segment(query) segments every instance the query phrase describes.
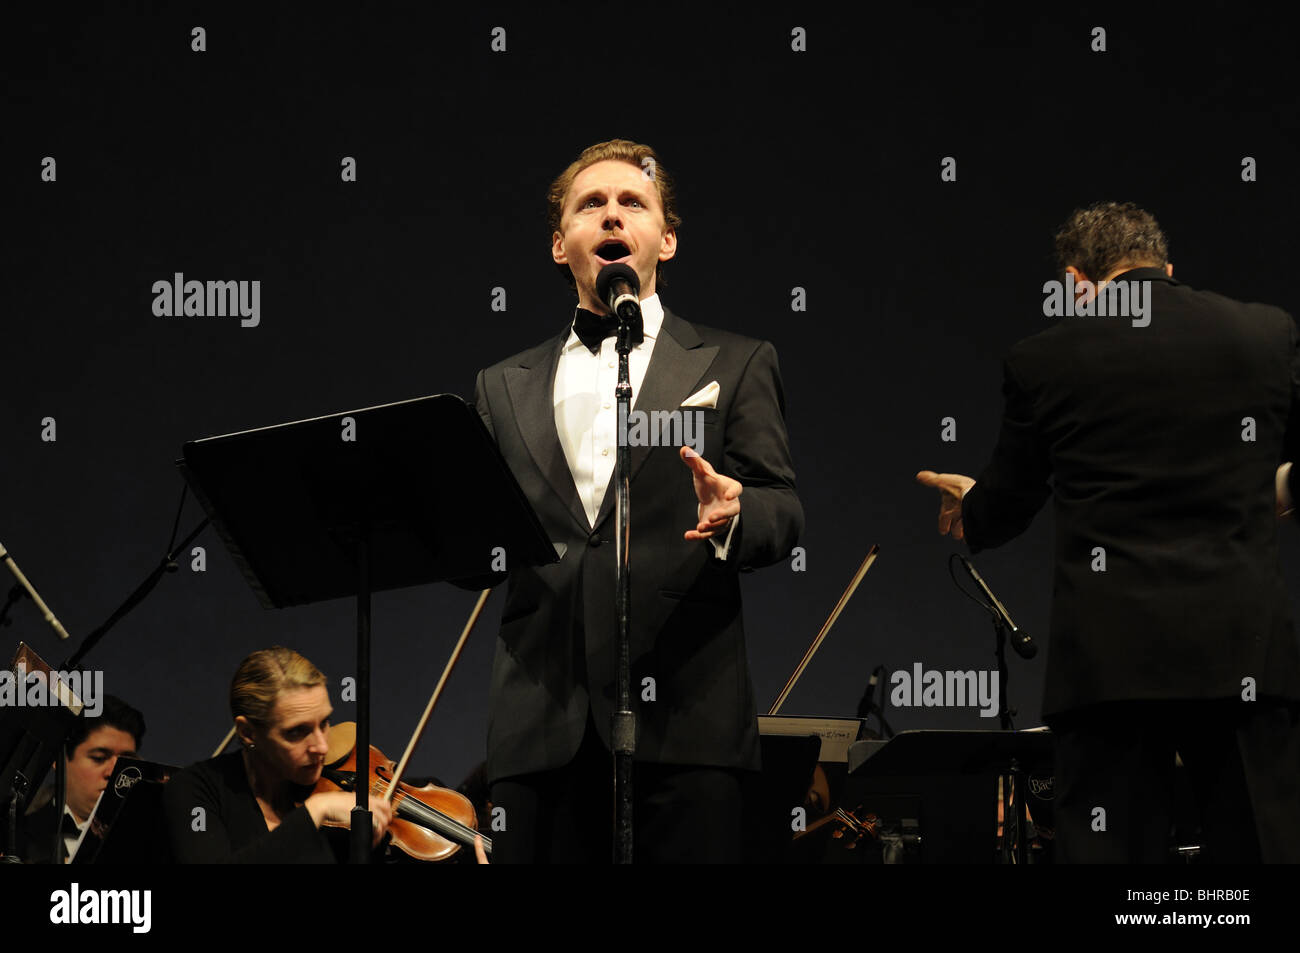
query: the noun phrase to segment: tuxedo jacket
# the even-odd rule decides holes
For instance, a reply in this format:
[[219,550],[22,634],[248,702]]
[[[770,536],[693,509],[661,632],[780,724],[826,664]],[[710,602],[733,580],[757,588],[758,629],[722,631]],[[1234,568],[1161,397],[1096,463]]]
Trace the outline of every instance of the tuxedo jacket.
[[62,836],[59,840],[59,854],[57,862],[53,855],[55,830],[60,824],[53,800],[48,800],[38,808],[27,813],[19,820],[18,831],[18,854],[26,864],[51,864],[64,861],[68,855]]
[[[716,558],[713,543],[682,538],[699,521],[690,469],[679,458],[679,447],[632,447],[630,489],[631,659],[633,708],[637,716],[637,761],[753,769],[759,767],[759,740],[745,645],[738,573],[787,559],[804,525],[784,422],[784,398],[775,348],[769,343],[686,322],[667,309],[633,410],[678,410],[683,401],[716,379],[720,389],[717,407],[704,410],[702,455],[720,473],[742,482],[741,509],[725,562]],[[559,562],[539,567],[508,566],[508,588],[492,671],[487,768],[491,780],[564,766],[578,751],[590,714],[607,748],[611,713],[616,706],[615,487],[611,476],[593,529],[587,517],[557,433],[553,392],[559,356],[571,329],[568,323],[557,336],[479,373],[475,393],[478,411],[560,555]]]
[[1259,698],[1300,699],[1300,659],[1278,561],[1274,474],[1280,462],[1295,457],[1299,384],[1296,325],[1284,311],[1266,305],[1242,303],[1183,285],[1156,269],[1142,267],[1116,280],[1151,280],[1150,325],[1139,328],[1123,317],[1053,318],[1054,326],[1015,345],[1004,363],[1005,413],[993,458],[963,501],[964,533],[972,552],[1003,544],[1023,531],[1049,496],[1054,497],[1056,522],[1054,587],[1043,712],[1046,717],[1100,702],[1236,698],[1252,683]]

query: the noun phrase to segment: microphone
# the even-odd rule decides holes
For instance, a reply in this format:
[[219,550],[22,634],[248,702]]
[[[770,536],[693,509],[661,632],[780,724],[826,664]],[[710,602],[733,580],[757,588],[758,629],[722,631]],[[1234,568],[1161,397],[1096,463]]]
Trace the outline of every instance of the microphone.
[[596,282],[597,295],[610,311],[622,321],[630,322],[640,316],[639,297],[639,278],[634,270],[625,263],[612,263],[604,266],[598,274]]
[[41,612],[46,622],[52,626],[60,639],[65,640],[69,639],[69,634],[35,590],[1,543],[0,545],[0,559],[8,568]]
[[[857,718],[865,720],[874,714],[880,723],[881,732],[877,733],[867,728],[863,738],[891,738],[895,735],[885,716],[884,707],[888,697],[880,683],[880,676],[887,671],[883,663],[872,670],[867,687],[858,705]],[[875,702],[876,690],[878,686],[882,688],[880,705]]]
[[1019,656],[1027,660],[1035,657],[1038,648],[1030,636],[1018,627],[1010,617],[1005,608],[997,598],[972,564],[966,557],[957,555],[968,573],[986,597],[990,608],[1009,633],[1012,647]]
[[863,719],[868,718],[876,707],[875,702],[876,687],[879,681],[878,676],[881,669],[878,667],[871,672],[868,684],[858,704],[857,717]]

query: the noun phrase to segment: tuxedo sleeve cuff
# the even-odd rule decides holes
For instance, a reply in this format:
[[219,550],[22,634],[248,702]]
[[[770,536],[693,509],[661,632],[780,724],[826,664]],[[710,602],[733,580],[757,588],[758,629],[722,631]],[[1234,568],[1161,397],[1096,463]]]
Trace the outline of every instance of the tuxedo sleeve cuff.
[[707,540],[714,547],[715,558],[721,561],[725,561],[727,559],[733,536],[740,519],[740,514],[737,514],[731,521],[725,539],[719,543],[716,537]]

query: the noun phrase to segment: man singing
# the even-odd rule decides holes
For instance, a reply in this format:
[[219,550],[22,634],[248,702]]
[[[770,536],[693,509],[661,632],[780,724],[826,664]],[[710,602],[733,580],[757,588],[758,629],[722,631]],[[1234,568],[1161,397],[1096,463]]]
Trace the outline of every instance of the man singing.
[[1075,212],[1055,238],[1061,279],[1082,307],[1014,347],[1004,365],[1005,412],[998,444],[980,479],[922,471],[917,480],[941,490],[939,531],[967,541],[972,552],[1001,545],[1023,532],[1049,495],[1056,499],[1055,581],[1043,712],[1057,739],[1055,859],[1069,862],[1161,862],[1168,859],[1176,752],[1188,771],[1201,817],[1203,858],[1215,862],[1300,861],[1300,658],[1278,562],[1275,510],[1300,433],[1300,361],[1295,324],[1285,312],[1267,305],[1242,303],[1173,281],[1164,235],[1151,215],[1131,204],[1105,203]]
[[611,859],[613,811],[610,721],[616,702],[615,526],[613,473],[618,442],[616,323],[596,294],[596,276],[607,262],[624,262],[638,273],[642,319],[629,359],[634,412],[667,411],[693,415],[690,446],[634,446],[630,456],[631,651],[633,706],[637,719],[634,854],[641,862],[740,861],[741,778],[759,766],[759,741],[742,624],[739,572],[786,559],[804,525],[784,424],[784,395],[773,345],[683,320],[665,307],[657,292],[664,265],[676,255],[678,219],[672,180],[650,147],[622,139],[591,145],[553,182],[548,198],[552,259],[577,295],[577,306],[556,336],[480,372],[475,388],[478,411],[562,558],[542,568],[512,566],[492,674],[487,768],[495,807],[504,809],[505,830],[493,832],[495,862],[607,862]]

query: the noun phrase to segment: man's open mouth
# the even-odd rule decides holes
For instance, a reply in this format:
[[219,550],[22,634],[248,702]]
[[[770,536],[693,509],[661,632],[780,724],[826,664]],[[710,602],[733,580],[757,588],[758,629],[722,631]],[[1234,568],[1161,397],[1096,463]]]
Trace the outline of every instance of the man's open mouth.
[[631,251],[625,243],[617,240],[610,240],[601,244],[596,251],[596,257],[603,265],[623,260],[631,255]]

